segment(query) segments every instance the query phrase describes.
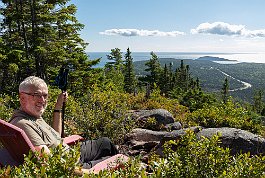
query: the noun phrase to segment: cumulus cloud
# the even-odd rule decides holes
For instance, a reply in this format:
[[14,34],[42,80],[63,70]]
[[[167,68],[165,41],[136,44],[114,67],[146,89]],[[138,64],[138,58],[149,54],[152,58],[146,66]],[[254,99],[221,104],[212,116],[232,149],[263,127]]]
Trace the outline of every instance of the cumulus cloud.
[[265,29],[259,30],[250,30],[246,29],[244,25],[233,25],[226,23],[222,22],[218,22],[210,23],[206,22],[208,23],[203,23],[198,26],[197,28],[193,29],[191,29],[191,33],[194,34],[202,33],[209,34],[227,35],[230,36],[237,36],[252,37],[250,38],[257,37],[265,37]]
[[175,37],[181,35],[185,35],[185,33],[183,32],[177,31],[165,32],[157,30],[149,31],[151,30],[146,30],[140,29],[142,30],[136,29],[111,29],[107,30],[103,31],[105,32],[100,32],[100,34],[105,35],[117,35],[129,37],[134,36],[166,36]]

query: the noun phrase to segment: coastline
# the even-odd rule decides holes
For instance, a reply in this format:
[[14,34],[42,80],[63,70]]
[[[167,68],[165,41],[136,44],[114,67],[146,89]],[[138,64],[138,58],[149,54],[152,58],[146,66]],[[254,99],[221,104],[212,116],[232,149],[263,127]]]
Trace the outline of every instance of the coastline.
[[[210,53],[202,52],[155,52],[156,55],[160,58],[165,58],[184,59],[182,60],[189,59],[194,59],[192,60],[198,59],[198,58],[207,56],[226,59],[225,60],[217,61],[212,61],[222,64],[229,64],[248,63],[258,63],[262,64],[265,63],[265,53],[218,53],[208,52]],[[104,67],[104,66],[109,60],[107,59],[107,55],[111,53],[109,52],[86,52],[89,57],[89,59],[94,59],[101,58],[101,59],[100,63],[95,67]],[[149,52],[132,52],[133,61],[142,61],[149,60],[151,56]],[[126,52],[122,52],[123,57],[125,53]]]

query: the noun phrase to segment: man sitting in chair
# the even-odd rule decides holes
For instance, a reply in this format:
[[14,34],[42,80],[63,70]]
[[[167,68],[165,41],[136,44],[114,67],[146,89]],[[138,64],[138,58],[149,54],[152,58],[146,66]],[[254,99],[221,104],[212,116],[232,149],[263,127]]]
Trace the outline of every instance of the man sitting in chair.
[[[27,135],[37,151],[44,149],[44,152],[49,154],[50,152],[49,148],[53,148],[57,146],[62,143],[66,151],[70,147],[62,141],[64,140],[60,137],[62,130],[62,120],[61,111],[63,104],[67,99],[68,93],[64,92],[59,95],[56,102],[53,115],[53,120],[52,127],[47,124],[42,117],[47,105],[48,99],[48,88],[46,83],[40,78],[34,76],[30,76],[25,79],[19,86],[19,90],[20,108],[13,113],[10,123],[22,129]],[[81,151],[80,160],[83,169],[89,169],[99,162],[113,155],[118,154],[118,151],[114,144],[108,139],[108,138],[104,137],[97,140],[87,140],[81,143],[80,153]]]

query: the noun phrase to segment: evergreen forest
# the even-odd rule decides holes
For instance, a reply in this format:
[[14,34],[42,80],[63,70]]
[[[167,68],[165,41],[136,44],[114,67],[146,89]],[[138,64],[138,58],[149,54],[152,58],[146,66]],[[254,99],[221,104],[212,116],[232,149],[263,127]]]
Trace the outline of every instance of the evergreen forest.
[[[118,48],[113,47],[107,56],[108,61],[103,68],[93,68],[101,59],[90,59],[85,52],[88,45],[80,36],[80,32],[84,27],[76,17],[77,7],[68,0],[2,0],[0,10],[1,17],[0,50],[0,118],[8,122],[13,111],[19,107],[18,92],[18,87],[21,81],[27,77],[33,75],[40,77],[46,81],[49,86],[49,103],[43,118],[50,124],[57,96],[61,91],[55,84],[56,77],[62,67],[69,70],[67,90],[69,97],[66,104],[65,123],[65,135],[81,134],[87,138],[94,139],[104,136],[108,137],[117,145],[122,144],[127,133],[138,127],[138,123],[128,116],[128,111],[135,110],[166,109],[186,128],[197,126],[210,127],[230,127],[246,130],[263,137],[265,136],[264,121],[265,112],[264,93],[264,82],[260,82],[254,74],[247,77],[244,63],[238,65],[231,70],[232,65],[224,65],[216,64],[220,70],[247,82],[256,84],[256,89],[246,94],[241,94],[248,98],[233,95],[231,89],[241,87],[241,83],[224,76],[219,77],[218,83],[210,77],[212,71],[206,65],[212,67],[212,63],[207,61],[160,59],[154,52],[150,52],[150,57],[149,61],[134,62],[130,48],[123,52]],[[109,171],[103,171],[98,174],[83,175],[83,177],[212,177],[265,177],[265,158],[263,154],[253,156],[248,153],[231,155],[229,148],[220,147],[220,142],[218,134],[210,139],[205,138],[199,139],[188,129],[186,135],[179,141],[172,140],[165,143],[165,157],[159,157],[155,154],[149,159],[147,167],[142,166],[141,157],[131,157],[130,161],[122,168]],[[25,156],[25,164],[15,167],[8,166],[0,168],[0,178],[9,177],[78,177],[73,169],[78,166],[77,161],[80,153],[77,146],[63,156],[61,147],[51,150],[51,154],[36,158],[32,152]],[[265,66],[257,64],[249,68],[249,71]],[[177,151],[172,151],[172,145],[177,146]],[[214,81],[206,83],[206,79]],[[208,89],[214,87],[214,92]]]

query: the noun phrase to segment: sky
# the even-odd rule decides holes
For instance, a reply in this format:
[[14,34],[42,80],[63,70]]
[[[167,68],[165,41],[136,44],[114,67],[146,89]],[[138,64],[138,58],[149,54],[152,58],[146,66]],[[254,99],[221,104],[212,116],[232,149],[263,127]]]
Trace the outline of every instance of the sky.
[[85,51],[90,52],[107,52],[115,48],[120,48],[123,52],[129,47],[130,51],[137,52],[209,52],[232,53],[265,53],[265,9],[265,0],[130,0],[71,0],[70,3],[77,5],[77,11],[76,16],[80,23],[86,25],[80,33],[82,39],[89,44]]

